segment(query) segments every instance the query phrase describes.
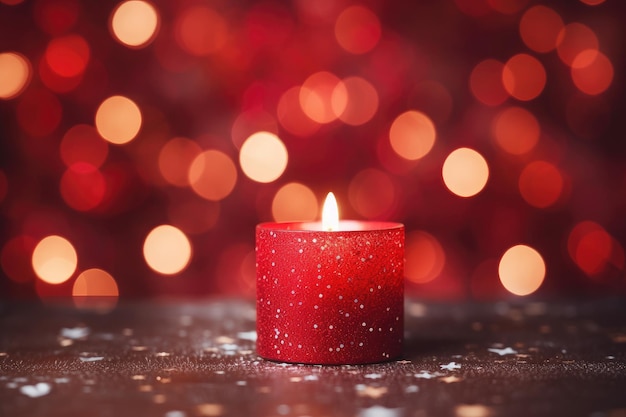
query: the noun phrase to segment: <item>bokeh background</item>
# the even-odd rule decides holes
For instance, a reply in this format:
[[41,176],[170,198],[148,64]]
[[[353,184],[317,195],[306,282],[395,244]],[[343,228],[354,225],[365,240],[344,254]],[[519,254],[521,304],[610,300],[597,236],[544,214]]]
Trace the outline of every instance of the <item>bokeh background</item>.
[[254,296],[254,226],[261,221],[316,220],[327,191],[336,193],[342,218],[394,220],[406,224],[406,294],[426,299],[493,300],[521,297],[567,297],[625,295],[624,250],[626,199],[626,136],[624,126],[624,16],[622,2],[615,0],[568,0],[541,2],[526,0],[363,1],[339,0],[246,1],[240,0],[81,1],[77,0],[0,0],[0,239],[0,297],[9,299],[71,297],[80,305],[86,294],[126,297]]

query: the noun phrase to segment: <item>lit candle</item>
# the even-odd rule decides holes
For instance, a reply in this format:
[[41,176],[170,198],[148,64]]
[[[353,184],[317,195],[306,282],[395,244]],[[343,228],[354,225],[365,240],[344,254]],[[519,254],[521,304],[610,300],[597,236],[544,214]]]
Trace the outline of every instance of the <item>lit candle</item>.
[[257,295],[257,351],[261,357],[271,360],[295,363],[324,364],[356,364],[382,362],[398,358],[402,354],[403,332],[403,294],[404,226],[399,223],[368,221],[339,221],[337,204],[331,192],[325,202],[321,222],[261,223],[256,228]]

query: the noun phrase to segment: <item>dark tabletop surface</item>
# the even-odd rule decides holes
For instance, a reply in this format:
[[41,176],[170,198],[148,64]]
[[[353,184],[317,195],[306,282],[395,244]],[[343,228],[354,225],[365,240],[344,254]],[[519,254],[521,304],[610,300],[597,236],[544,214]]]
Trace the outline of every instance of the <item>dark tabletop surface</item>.
[[161,416],[165,417],[220,416],[362,416],[370,417],[423,416],[485,417],[490,416],[626,416],[626,301],[614,299],[576,302],[503,302],[487,304],[406,302],[405,357],[400,361],[362,366],[315,366],[268,362],[255,355],[255,303],[245,300],[217,300],[174,302],[124,302],[108,313],[79,310],[67,305],[44,306],[27,303],[0,303],[0,416]]

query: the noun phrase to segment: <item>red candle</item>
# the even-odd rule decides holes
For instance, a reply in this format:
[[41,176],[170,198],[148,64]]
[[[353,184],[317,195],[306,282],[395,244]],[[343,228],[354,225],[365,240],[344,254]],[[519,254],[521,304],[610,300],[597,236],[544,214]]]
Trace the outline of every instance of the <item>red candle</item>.
[[[336,202],[331,206],[327,198],[322,222],[262,223],[256,227],[257,293],[257,351],[261,357],[282,362],[320,364],[356,364],[382,362],[398,358],[402,353],[403,331],[403,293],[404,227],[401,223],[358,221],[338,221]],[[328,221],[328,210],[335,219]]]

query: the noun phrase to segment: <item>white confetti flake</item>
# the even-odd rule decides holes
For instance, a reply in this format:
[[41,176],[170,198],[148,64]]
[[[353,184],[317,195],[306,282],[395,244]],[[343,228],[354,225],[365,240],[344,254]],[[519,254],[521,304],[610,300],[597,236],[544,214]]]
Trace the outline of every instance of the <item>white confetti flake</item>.
[[431,379],[442,375],[437,372],[433,373],[431,373],[427,371],[421,371],[418,373],[414,374],[415,379],[416,378],[425,379]]
[[439,365],[442,370],[446,370],[450,371],[461,368],[461,365],[456,363],[457,362],[449,362],[451,363]]
[[62,328],[60,334],[61,337],[74,340],[84,339],[89,335],[90,331],[89,327],[77,327],[75,328]]
[[47,383],[41,382],[34,385],[26,385],[21,387],[20,390],[21,393],[31,398],[35,398],[39,397],[44,396],[50,393],[51,389],[51,385]]
[[381,406],[375,406],[360,410],[357,416],[360,417],[400,417],[402,413],[402,408],[388,408]]
[[172,410],[165,413],[164,417],[186,417],[186,413],[182,411],[178,410]]
[[364,375],[365,378],[372,379],[378,379],[382,378],[382,374],[376,373],[372,373]]
[[233,344],[227,343],[225,344],[223,344],[219,347],[223,350],[228,351],[233,351],[237,350],[239,346],[237,344]]
[[494,353],[495,353],[501,356],[513,354],[517,354],[518,352],[510,347],[507,347],[502,349],[494,348],[488,348],[488,351]]
[[104,357],[100,356],[95,356],[93,357],[79,357],[80,361],[83,362],[92,362],[99,361],[104,359]]
[[419,387],[415,385],[410,385],[406,387],[405,390],[406,393],[415,393],[419,391]]
[[237,337],[240,339],[244,340],[255,341],[257,340],[257,332],[253,330],[254,331],[242,332],[237,333]]

